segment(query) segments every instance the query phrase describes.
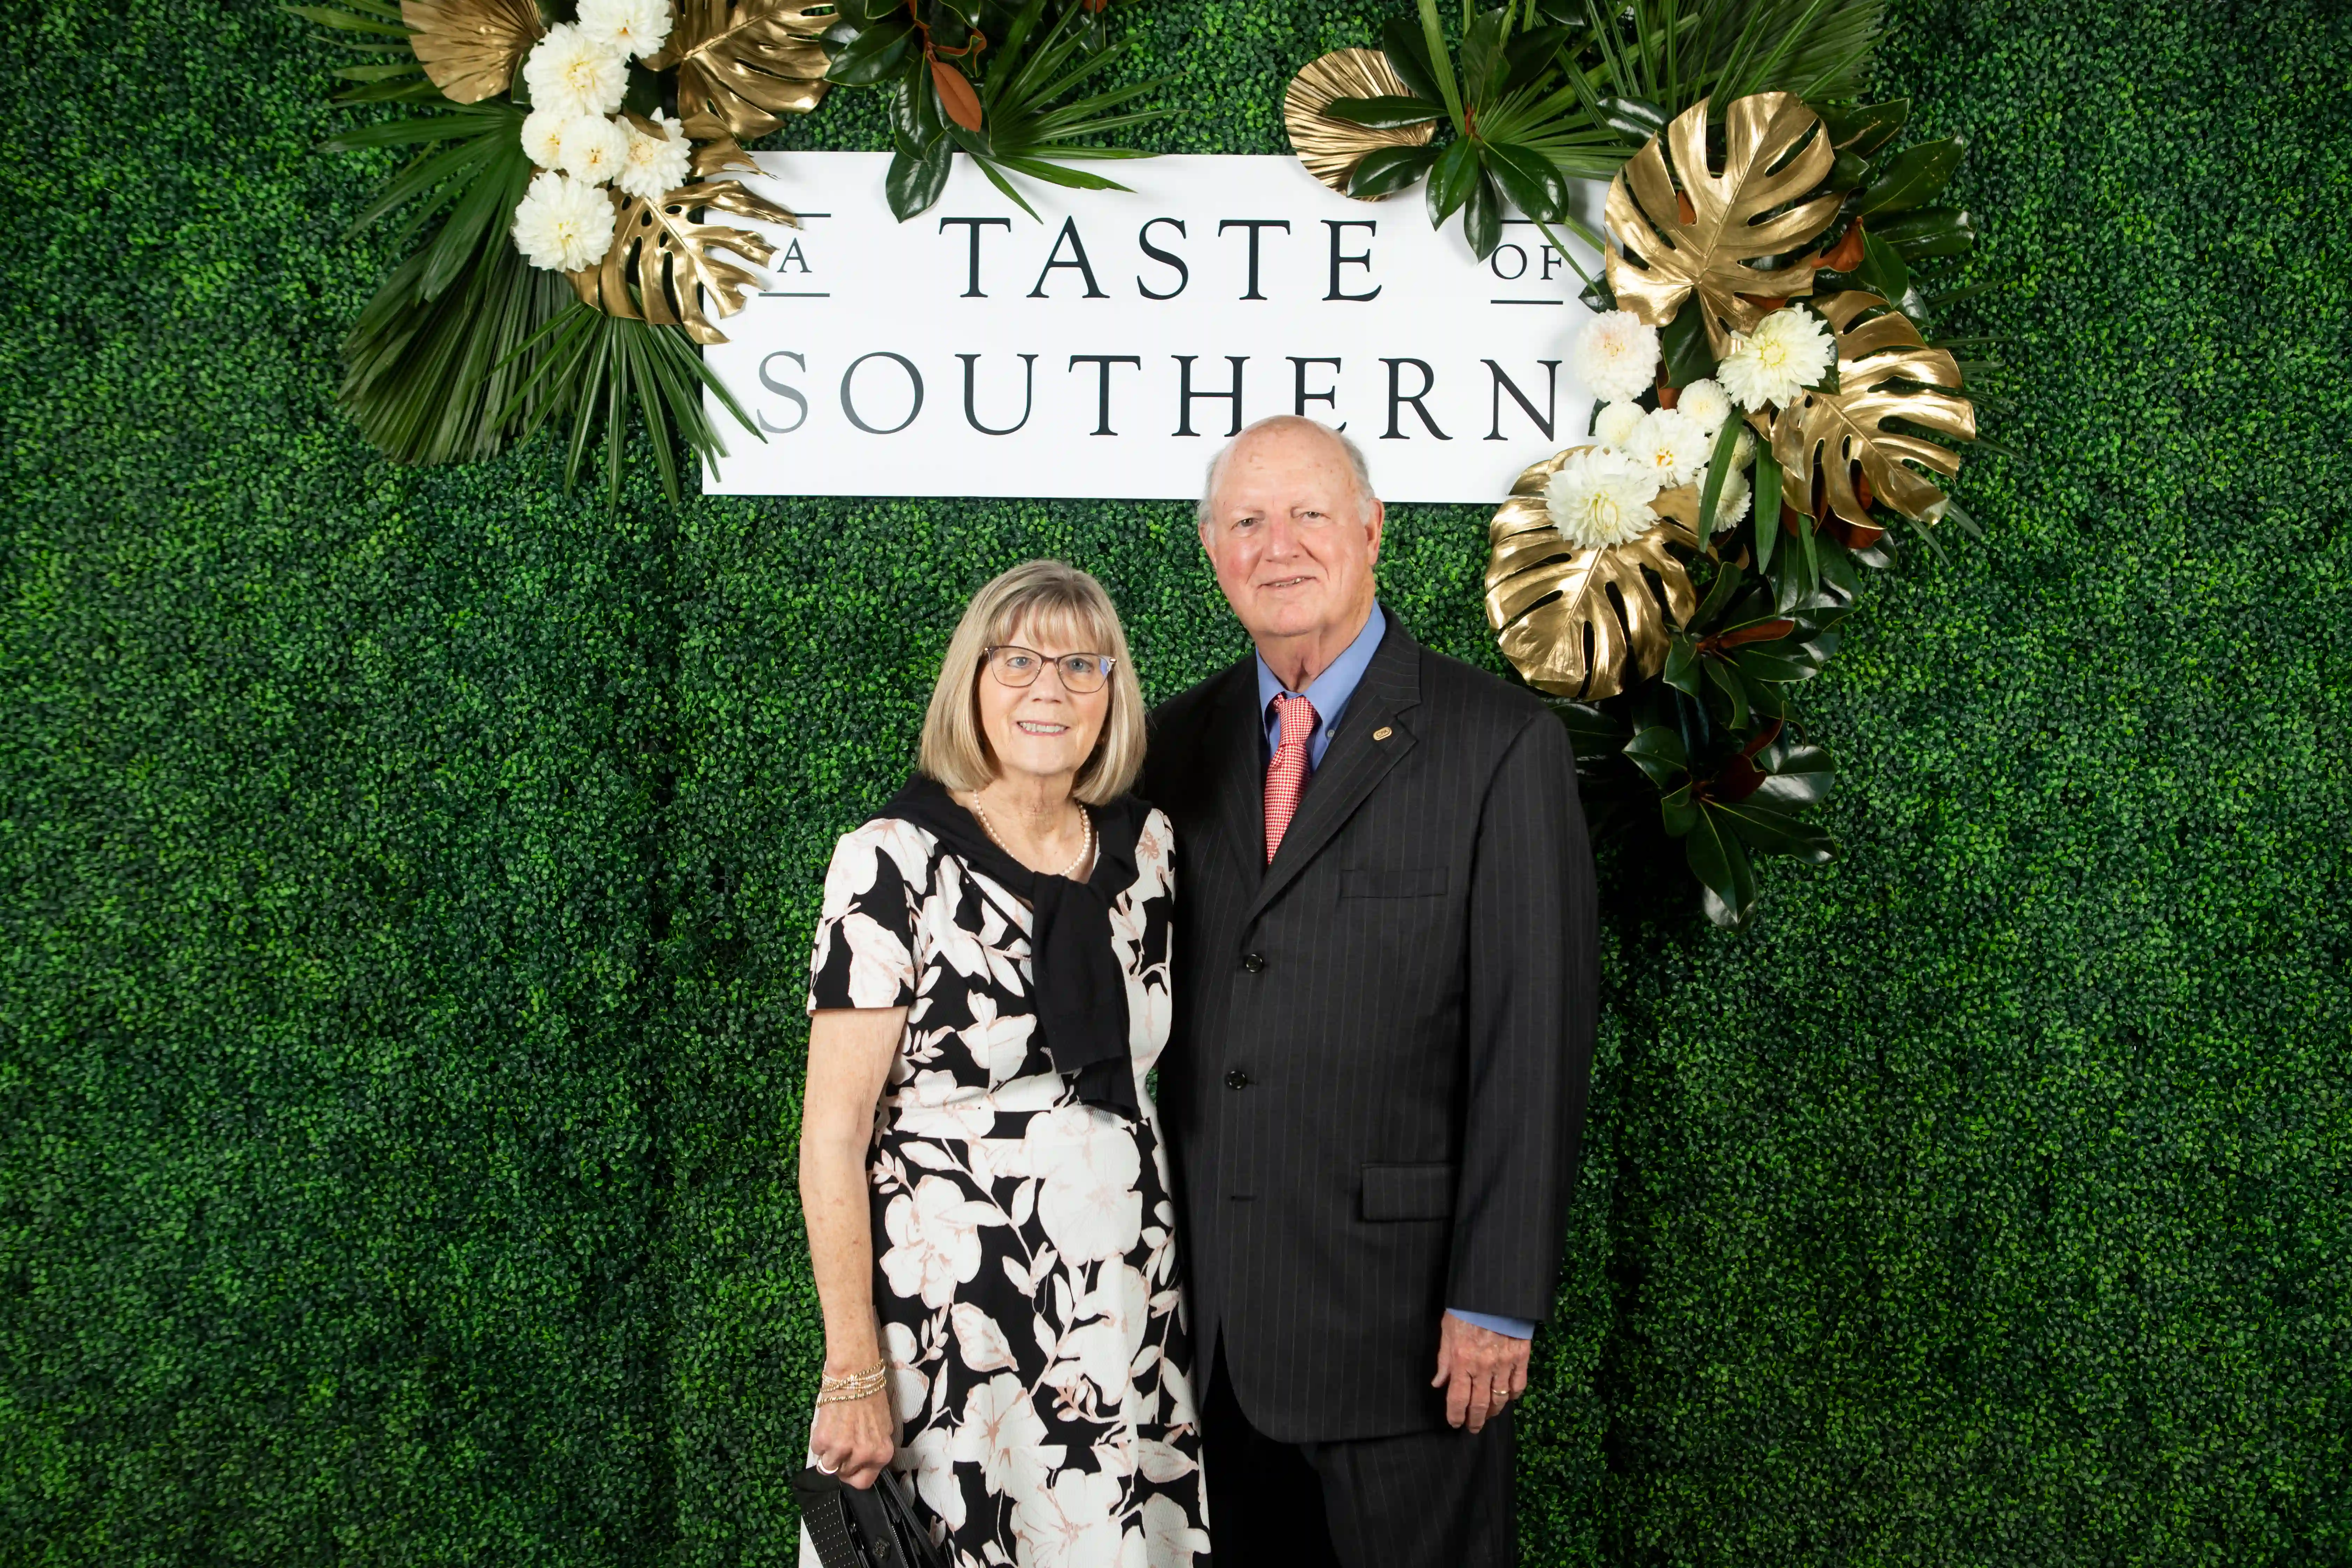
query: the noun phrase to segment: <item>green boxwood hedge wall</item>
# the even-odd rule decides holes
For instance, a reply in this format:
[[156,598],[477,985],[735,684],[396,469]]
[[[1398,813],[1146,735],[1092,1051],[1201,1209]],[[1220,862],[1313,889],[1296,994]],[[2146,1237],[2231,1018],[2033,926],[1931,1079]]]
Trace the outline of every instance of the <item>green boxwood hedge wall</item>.
[[[479,469],[404,472],[375,459],[334,413],[335,344],[387,259],[342,231],[387,162],[316,158],[329,57],[267,4],[15,5],[1,28],[5,584],[0,788],[0,1560],[9,1563],[779,1563],[793,1551],[788,1492],[820,1348],[792,1185],[804,954],[824,855],[900,774],[944,632],[969,589],[1011,561],[1051,552],[1101,573],[1125,608],[1153,692],[1171,693],[1240,651],[1177,505],[697,500],[673,516],[642,475],[617,517],[562,492],[546,440]],[[1882,580],[1807,710],[1845,770],[1828,813],[1848,852],[1819,871],[1779,864],[1756,931],[1717,934],[1639,863],[1612,853],[1595,1121],[1563,1290],[1526,1414],[1520,1528],[1529,1563],[2322,1564],[2352,1561],[2352,1009],[2347,757],[2352,20],[2328,1],[1896,0],[1880,77],[1974,145],[1959,194],[1984,219],[1977,323],[2014,342],[1990,427],[2030,458],[1971,463],[1961,486],[1990,539]],[[1165,150],[1278,152],[1281,83],[1317,51],[1368,39],[1380,14],[1345,0],[1141,0],[1125,23],[1191,110],[1159,135]],[[1493,666],[1477,602],[1483,512],[1415,506],[1395,515],[1386,593],[1425,639]],[[844,97],[789,132],[792,145],[873,146],[872,105]]]

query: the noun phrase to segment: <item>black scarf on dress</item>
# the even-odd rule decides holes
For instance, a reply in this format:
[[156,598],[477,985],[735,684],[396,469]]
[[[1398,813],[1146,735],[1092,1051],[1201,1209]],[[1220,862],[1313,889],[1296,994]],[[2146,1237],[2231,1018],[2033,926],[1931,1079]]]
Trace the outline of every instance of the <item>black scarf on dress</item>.
[[1091,808],[1098,845],[1091,874],[1084,882],[1028,868],[1002,848],[938,781],[918,774],[886,806],[880,815],[910,822],[932,834],[950,852],[1031,905],[1032,981],[1039,1036],[1058,1072],[1075,1077],[1080,1101],[1134,1119],[1140,1118],[1130,1053],[1126,976],[1112,944],[1110,905],[1138,877],[1136,850],[1147,808],[1130,795]]

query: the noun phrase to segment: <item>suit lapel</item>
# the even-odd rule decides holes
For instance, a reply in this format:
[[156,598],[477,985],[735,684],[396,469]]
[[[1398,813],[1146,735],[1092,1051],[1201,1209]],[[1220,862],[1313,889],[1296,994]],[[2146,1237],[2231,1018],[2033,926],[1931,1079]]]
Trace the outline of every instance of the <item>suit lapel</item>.
[[1264,807],[1263,723],[1255,710],[1256,677],[1253,654],[1229,675],[1212,731],[1212,754],[1219,759],[1214,792],[1222,834],[1234,854],[1245,888],[1255,887],[1264,870]]
[[[1336,737],[1309,785],[1244,918],[1254,918],[1316,858],[1383,777],[1416,743],[1402,716],[1418,703],[1419,648],[1391,614],[1388,629],[1348,710],[1342,734]],[[1263,777],[1255,782],[1251,798],[1258,803],[1257,854],[1263,855]]]

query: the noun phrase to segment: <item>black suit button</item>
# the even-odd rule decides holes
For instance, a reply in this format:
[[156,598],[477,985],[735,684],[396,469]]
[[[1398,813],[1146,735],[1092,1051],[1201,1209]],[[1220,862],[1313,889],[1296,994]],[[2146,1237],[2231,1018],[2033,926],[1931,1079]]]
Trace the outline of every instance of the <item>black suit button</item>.
[[1265,959],[1262,954],[1254,952],[1245,954],[1242,960],[1242,966],[1244,971],[1254,974],[1262,971],[1265,964]]
[[1252,1081],[1246,1073],[1235,1068],[1225,1075],[1224,1083],[1231,1089],[1238,1090],[1247,1088]]

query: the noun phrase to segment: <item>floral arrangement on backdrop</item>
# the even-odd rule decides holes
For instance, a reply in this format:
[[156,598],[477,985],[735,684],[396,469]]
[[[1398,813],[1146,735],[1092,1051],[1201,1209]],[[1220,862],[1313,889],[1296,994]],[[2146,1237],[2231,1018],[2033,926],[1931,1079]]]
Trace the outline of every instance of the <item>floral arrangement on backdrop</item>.
[[[1832,786],[1833,759],[1802,736],[1791,694],[1832,657],[1867,571],[1890,567],[1906,544],[1942,555],[1941,526],[1976,527],[1945,486],[1979,433],[1963,383],[1993,369],[1978,339],[1928,337],[1937,316],[1978,289],[1936,289],[1927,275],[1975,246],[1970,215],[1937,202],[1965,151],[1958,138],[1901,145],[1908,103],[1855,101],[1878,23],[1878,0],[1536,0],[1463,16],[1454,42],[1433,0],[1387,26],[1381,49],[1327,54],[1294,78],[1285,109],[1294,144],[1315,176],[1351,195],[1382,200],[1425,180],[1429,217],[1442,226],[1458,211],[1473,250],[1491,253],[1506,202],[1537,220],[1575,266],[1551,226],[1566,226],[1604,255],[1582,298],[1596,310],[1570,347],[1577,374],[1599,394],[1589,440],[1526,469],[1491,523],[1486,606],[1504,655],[1571,728],[1596,820],[1653,802],[1718,925],[1744,926],[1759,901],[1756,857],[1832,858],[1836,843],[1807,816]],[[1610,178],[1601,232],[1578,213],[1571,178]]]
[[755,231],[708,220],[715,213],[793,226],[794,216],[730,176],[758,170],[740,144],[815,108],[835,84],[887,91],[895,142],[887,196],[901,220],[936,202],[960,150],[1024,208],[1013,174],[1077,188],[1124,188],[1076,163],[1140,155],[1099,141],[1162,112],[1136,105],[1157,83],[1098,86],[1124,48],[1109,40],[1103,0],[556,0],[551,12],[537,0],[342,0],[341,5],[288,6],[357,58],[340,69],[339,105],[401,105],[404,112],[332,138],[325,150],[418,149],[361,214],[354,230],[389,222],[406,250],[344,341],[341,405],[372,442],[396,461],[433,464],[487,459],[554,418],[570,420],[569,483],[602,433],[609,500],[617,502],[629,415],[644,423],[667,495],[679,498],[678,442],[710,463],[725,452],[701,401],[706,386],[745,430],[759,435],[731,395],[706,371],[697,345],[726,341],[717,321],[740,310],[774,251]]
[[[1452,16],[1423,0],[1369,48],[1336,50],[1297,73],[1283,107],[1295,148],[1316,178],[1367,201],[1422,186],[1433,224],[1459,219],[1473,251],[1491,255],[1507,206],[1535,220],[1574,266],[1563,228],[1606,258],[1582,295],[1597,312],[1572,345],[1579,374],[1601,395],[1587,442],[1527,469],[1492,522],[1486,603],[1504,654],[1575,731],[1597,816],[1653,799],[1719,924],[1743,924],[1757,903],[1756,856],[1831,857],[1835,842],[1806,817],[1834,776],[1827,751],[1801,738],[1790,694],[1831,658],[1863,578],[1910,544],[1938,552],[1940,525],[1975,526],[1944,486],[1974,440],[1978,340],[1932,337],[1937,317],[1975,290],[1934,289],[1927,275],[1974,247],[1970,216],[1937,201],[1965,151],[1958,137],[1903,146],[1906,102],[1860,102],[1883,0],[1530,0]],[[698,353],[756,287],[772,247],[717,214],[790,226],[795,218],[732,176],[757,170],[741,144],[815,107],[835,84],[887,93],[894,143],[885,195],[902,220],[937,201],[959,151],[1024,208],[1015,176],[1080,188],[1122,188],[1082,163],[1137,155],[1103,139],[1166,112],[1138,104],[1159,82],[1105,86],[1117,59],[1101,0],[342,0],[292,7],[354,54],[335,102],[398,110],[326,142],[327,149],[415,148],[355,225],[392,225],[404,253],[345,339],[341,405],[375,446],[406,463],[479,460],[556,419],[570,422],[568,483],[602,437],[609,498],[617,502],[629,418],[642,421],[671,500],[678,498],[678,444],[708,462],[724,454],[701,394],[753,428]],[[1611,181],[1599,228],[1580,206],[1580,181]]]

